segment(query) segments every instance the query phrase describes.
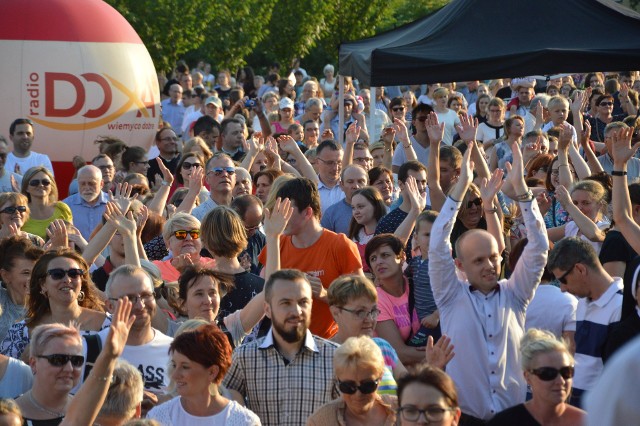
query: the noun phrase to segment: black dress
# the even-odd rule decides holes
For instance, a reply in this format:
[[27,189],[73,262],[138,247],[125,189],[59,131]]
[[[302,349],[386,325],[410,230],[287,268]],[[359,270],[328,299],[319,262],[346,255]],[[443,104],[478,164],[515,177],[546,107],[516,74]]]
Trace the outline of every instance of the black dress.
[[487,426],[511,426],[515,425],[520,426],[541,426],[528,411],[523,404],[520,404],[502,411],[492,418],[487,424]]

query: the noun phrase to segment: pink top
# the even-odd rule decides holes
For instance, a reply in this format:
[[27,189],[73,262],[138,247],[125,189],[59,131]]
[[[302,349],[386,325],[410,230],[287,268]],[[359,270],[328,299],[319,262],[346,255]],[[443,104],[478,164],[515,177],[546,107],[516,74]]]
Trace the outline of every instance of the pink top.
[[[162,279],[167,282],[177,282],[180,276],[180,272],[170,263],[174,259],[170,259],[165,261],[152,261],[160,270]],[[203,257],[199,258],[203,267],[212,268],[216,265],[214,259]]]
[[405,292],[399,297],[395,297],[388,293],[381,287],[377,287],[378,299],[378,307],[381,312],[378,317],[377,322],[389,320],[393,320],[400,332],[402,339],[406,341],[411,335],[413,330],[414,335],[420,329],[420,322],[415,308],[413,309],[412,320],[409,319],[408,306],[409,287],[405,276],[404,281]]

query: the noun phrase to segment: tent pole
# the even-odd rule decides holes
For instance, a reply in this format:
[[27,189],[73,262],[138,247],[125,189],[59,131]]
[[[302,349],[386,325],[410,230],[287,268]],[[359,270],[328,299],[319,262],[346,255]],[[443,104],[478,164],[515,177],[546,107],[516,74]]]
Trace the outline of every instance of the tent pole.
[[[377,93],[378,87],[371,87],[370,92],[370,101],[369,122],[369,126],[366,126],[369,132],[369,144],[374,143],[371,139],[374,135],[374,129],[376,129],[376,107]],[[362,123],[361,125],[364,129],[365,126]]]
[[339,134],[333,136],[338,138],[337,139],[341,147],[344,145],[344,98],[345,94],[344,89],[344,75],[339,75],[338,83],[339,85],[339,104],[338,108],[339,120]]

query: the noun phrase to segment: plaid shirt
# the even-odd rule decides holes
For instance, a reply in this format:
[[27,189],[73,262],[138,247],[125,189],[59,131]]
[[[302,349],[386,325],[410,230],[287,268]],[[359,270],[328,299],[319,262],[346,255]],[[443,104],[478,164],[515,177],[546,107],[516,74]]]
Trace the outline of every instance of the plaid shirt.
[[339,396],[333,371],[333,354],[338,345],[307,332],[303,347],[290,363],[279,353],[274,344],[272,329],[266,336],[248,344],[235,348],[232,365],[223,382],[226,387],[237,391],[245,397],[248,408],[259,416],[263,425],[301,426],[305,424],[309,416],[318,408]]

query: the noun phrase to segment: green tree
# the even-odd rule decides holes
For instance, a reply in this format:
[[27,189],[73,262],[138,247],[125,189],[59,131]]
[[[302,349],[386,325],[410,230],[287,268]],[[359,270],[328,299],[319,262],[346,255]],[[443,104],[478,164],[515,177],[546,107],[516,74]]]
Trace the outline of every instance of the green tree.
[[169,72],[183,54],[198,47],[205,40],[204,31],[212,20],[219,20],[219,11],[214,2],[204,1],[162,0],[105,0],[122,14],[135,29],[149,52],[157,70],[163,72]]

